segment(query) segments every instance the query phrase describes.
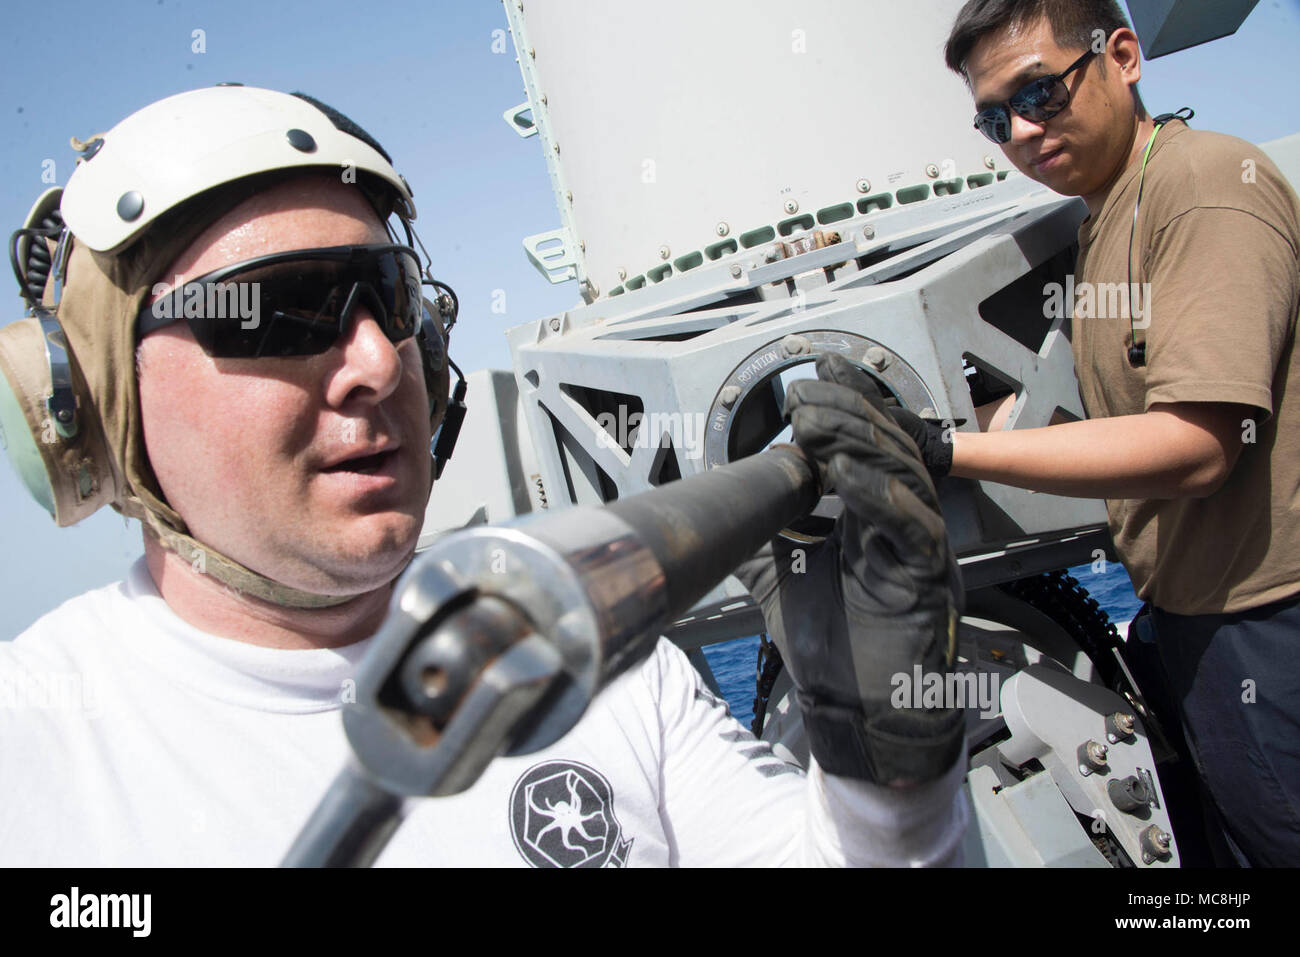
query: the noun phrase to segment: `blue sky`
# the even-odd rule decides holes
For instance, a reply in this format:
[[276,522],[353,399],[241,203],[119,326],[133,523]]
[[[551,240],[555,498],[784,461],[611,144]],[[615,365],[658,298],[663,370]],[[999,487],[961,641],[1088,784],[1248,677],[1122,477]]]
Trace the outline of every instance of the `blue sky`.
[[[4,235],[19,226],[40,191],[43,162],[53,159],[58,183],[65,184],[74,160],[67,138],[101,132],[135,110],[166,95],[223,81],[310,93],[353,117],[384,145],[415,190],[421,235],[434,260],[434,272],[457,290],[463,306],[452,353],[464,369],[510,367],[503,330],[566,308],[578,299],[575,285],[550,286],[527,262],[520,239],[560,226],[537,139],[522,140],[507,128],[500,114],[526,98],[511,44],[505,54],[492,53],[493,31],[506,28],[505,14],[496,0],[277,3],[132,0],[112,3],[47,0],[38,4],[7,4],[0,50],[0,206]],[[1142,96],[1155,113],[1190,105],[1198,111],[1193,125],[1262,142],[1300,131],[1293,62],[1300,45],[1300,0],[1262,0],[1236,36],[1154,61],[1145,72]],[[141,550],[138,528],[106,509],[72,529],[57,529],[4,465],[0,470],[0,639],[10,638],[63,599],[119,578]],[[206,53],[192,52],[193,30],[205,31]],[[0,323],[19,317],[21,307],[15,293]],[[505,292],[505,314],[491,312],[494,290]]]

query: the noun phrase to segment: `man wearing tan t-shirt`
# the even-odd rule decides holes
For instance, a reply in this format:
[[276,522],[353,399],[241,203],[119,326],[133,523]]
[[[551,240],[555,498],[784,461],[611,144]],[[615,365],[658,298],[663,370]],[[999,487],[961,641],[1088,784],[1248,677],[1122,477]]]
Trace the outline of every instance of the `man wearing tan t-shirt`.
[[[1189,129],[1182,119],[1149,116],[1138,97],[1140,46],[1114,0],[971,0],[957,16],[946,50],[947,64],[971,85],[979,127],[1021,172],[1063,194],[1083,197],[1090,213],[1080,228],[1072,332],[1078,380],[1089,421],[1003,432],[1001,409],[985,432],[959,431],[945,444],[939,428],[901,410],[895,416],[916,440],[932,473],[995,481],[1062,495],[1105,498],[1115,545],[1151,615],[1140,618],[1140,634],[1155,638],[1159,661],[1228,851],[1238,864],[1300,864],[1300,434],[1300,389],[1285,389],[1296,368],[1294,345],[1300,298],[1300,200],[1265,154],[1240,139]],[[1140,208],[1129,270],[1130,236],[1140,188]]]

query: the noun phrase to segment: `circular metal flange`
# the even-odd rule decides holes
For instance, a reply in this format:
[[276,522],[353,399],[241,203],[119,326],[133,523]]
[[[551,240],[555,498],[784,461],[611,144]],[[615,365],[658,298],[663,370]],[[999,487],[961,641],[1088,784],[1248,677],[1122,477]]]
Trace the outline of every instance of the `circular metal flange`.
[[[746,401],[756,390],[787,369],[814,360],[821,354],[835,352],[844,355],[892,392],[904,407],[915,410],[936,406],[935,400],[916,371],[897,354],[882,344],[866,337],[839,330],[817,330],[798,333],[808,344],[808,351],[792,354],[785,348],[786,334],[771,341],[743,359],[720,385],[710,408],[704,443],[704,462],[706,469],[729,463],[729,446],[734,423],[744,412]],[[866,357],[868,350],[874,350],[871,357],[878,358],[883,354],[887,362],[882,370],[868,365]]]

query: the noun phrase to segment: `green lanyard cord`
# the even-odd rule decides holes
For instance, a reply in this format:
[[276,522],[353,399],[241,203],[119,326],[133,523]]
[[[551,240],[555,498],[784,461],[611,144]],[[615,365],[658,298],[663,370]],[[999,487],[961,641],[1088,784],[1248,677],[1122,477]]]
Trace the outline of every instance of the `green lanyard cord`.
[[[1133,316],[1134,312],[1134,290],[1132,264],[1132,253],[1144,183],[1145,169],[1157,135],[1165,123],[1158,123],[1153,131],[1145,149],[1140,169],[1138,189],[1130,234],[1128,257],[1128,283],[1127,292],[1128,310],[1130,314],[1130,332],[1131,338],[1128,353],[1130,363],[1135,367],[1145,365],[1145,343],[1139,346],[1136,339],[1136,328]],[[1146,303],[1147,309],[1151,305]]]
[[[1156,125],[1146,145],[1140,169],[1138,188],[1130,234],[1127,268],[1128,268],[1128,282],[1127,295],[1130,317],[1130,345],[1128,351],[1129,362],[1134,368],[1146,365],[1145,342],[1139,344],[1136,339],[1136,328],[1133,316],[1134,310],[1134,288],[1132,270],[1132,259],[1133,247],[1144,184],[1145,170],[1158,133],[1167,122],[1176,118],[1186,121],[1194,116],[1194,111],[1184,106],[1174,113],[1163,114],[1155,118]],[[1146,300],[1145,306],[1149,311],[1151,304]],[[1182,117],[1185,110],[1187,115]]]

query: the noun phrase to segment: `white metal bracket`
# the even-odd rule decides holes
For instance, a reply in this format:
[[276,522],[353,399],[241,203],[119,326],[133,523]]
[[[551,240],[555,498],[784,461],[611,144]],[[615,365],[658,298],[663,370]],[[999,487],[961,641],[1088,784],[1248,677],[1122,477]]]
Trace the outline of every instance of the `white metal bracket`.
[[508,126],[517,133],[520,137],[525,138],[537,135],[538,128],[533,118],[531,102],[526,101],[503,112],[503,116]]
[[568,228],[563,227],[523,238],[523,245],[531,262],[553,284],[558,284],[578,277],[577,266],[577,247]]

